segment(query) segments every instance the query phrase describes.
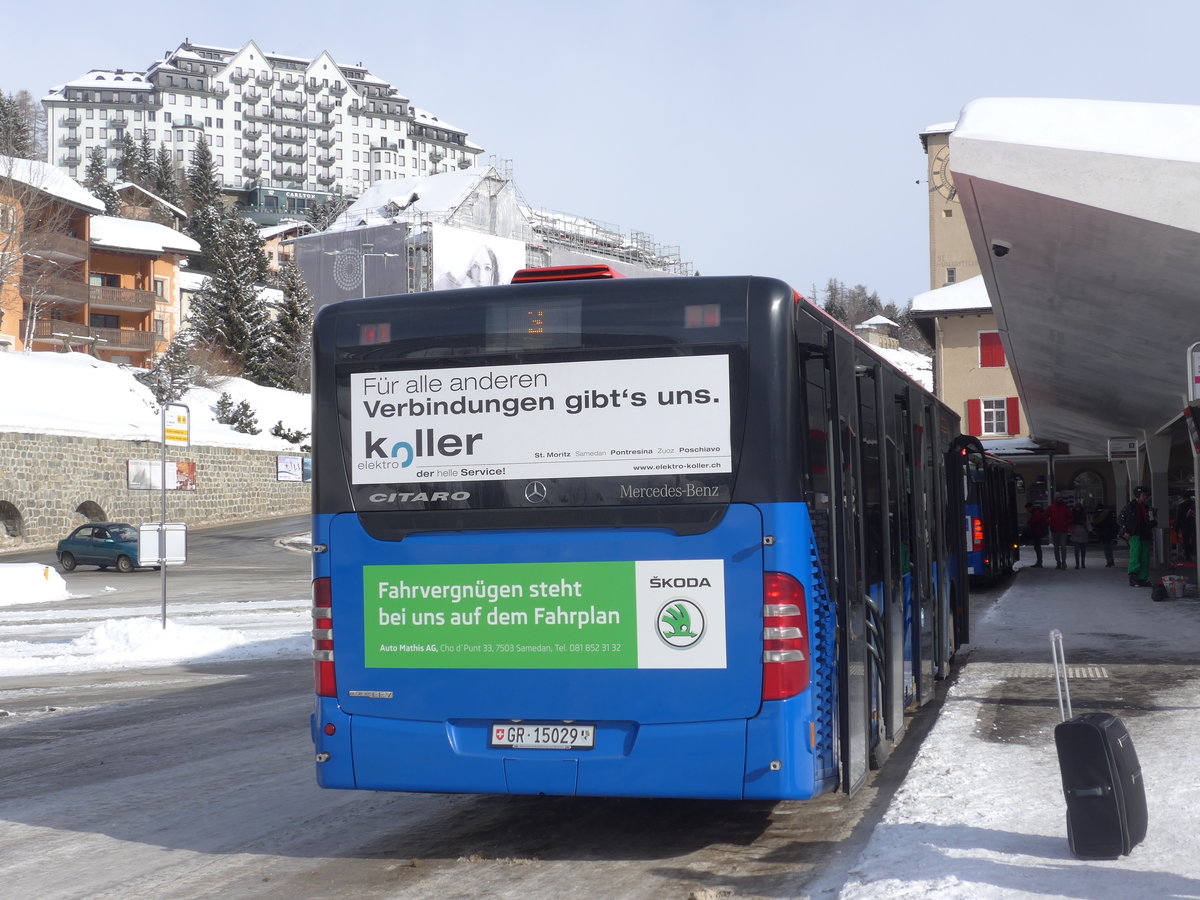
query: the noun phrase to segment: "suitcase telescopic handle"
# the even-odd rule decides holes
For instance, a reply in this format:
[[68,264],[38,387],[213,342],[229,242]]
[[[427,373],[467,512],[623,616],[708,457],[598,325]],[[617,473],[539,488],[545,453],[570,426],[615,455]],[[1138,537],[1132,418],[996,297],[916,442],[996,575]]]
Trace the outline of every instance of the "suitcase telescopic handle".
[[1059,629],[1054,629],[1049,632],[1054,667],[1054,671],[1061,721],[1073,718],[1073,712],[1071,704],[1062,633]]

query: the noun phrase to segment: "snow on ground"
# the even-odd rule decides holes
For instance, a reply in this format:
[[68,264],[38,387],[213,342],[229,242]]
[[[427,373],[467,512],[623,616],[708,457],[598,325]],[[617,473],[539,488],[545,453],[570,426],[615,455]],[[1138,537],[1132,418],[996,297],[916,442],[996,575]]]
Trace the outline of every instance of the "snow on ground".
[[[46,610],[21,610],[19,625],[8,624],[0,609],[0,677],[124,669],[198,661],[275,658],[305,658],[311,650],[309,602],[286,601],[189,603],[186,607],[169,611],[164,629],[160,609],[153,606],[76,609],[70,606],[72,598],[62,577],[53,567],[36,564],[0,564],[0,608],[20,605],[47,604]],[[74,637],[47,640],[47,634],[61,635],[66,631]]]
[[[8,353],[0,353],[0,385],[20,385],[20,390],[6,390],[0,408],[0,431],[87,436],[128,440],[159,440],[162,426],[156,402],[148,388],[133,378],[133,370],[80,353]],[[192,442],[196,444],[294,451],[296,446],[268,433],[278,420],[291,430],[311,431],[310,395],[263,387],[240,378],[216,379],[211,387],[194,387],[179,401],[189,406]],[[230,394],[235,403],[246,400],[257,417],[260,435],[242,434],[215,420],[215,403],[223,391]]]

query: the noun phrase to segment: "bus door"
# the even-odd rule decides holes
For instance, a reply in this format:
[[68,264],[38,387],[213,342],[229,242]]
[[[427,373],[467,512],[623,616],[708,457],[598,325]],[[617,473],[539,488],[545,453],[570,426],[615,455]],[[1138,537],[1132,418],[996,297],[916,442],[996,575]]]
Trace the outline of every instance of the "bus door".
[[854,349],[850,340],[831,332],[828,341],[831,368],[835,385],[833,419],[834,504],[838,519],[834,527],[836,596],[838,612],[839,735],[840,739],[842,788],[848,794],[854,794],[866,779],[870,745],[866,618],[867,586],[863,578],[861,464],[859,452],[858,392],[856,383]]
[[913,458],[916,462],[918,474],[916,496],[916,559],[914,584],[916,617],[916,626],[913,633],[913,644],[917,681],[917,701],[920,706],[933,699],[934,656],[937,585],[937,531],[936,508],[933,490],[934,471],[933,460],[933,435],[929,404],[923,401],[914,416],[913,439]]
[[894,715],[888,711],[892,685],[899,680],[900,673],[888,651],[887,612],[894,603],[895,594],[890,561],[889,486],[884,440],[885,426],[882,366],[869,351],[859,350],[860,361],[856,367],[860,431],[859,450],[863,520],[861,557],[864,567],[869,706],[872,723],[872,763],[877,766],[882,764],[889,751],[889,734]]
[[902,393],[897,393],[894,377],[885,376],[878,381],[878,406],[882,420],[881,440],[884,486],[883,496],[886,518],[885,535],[884,618],[886,670],[888,674],[883,707],[888,741],[897,742],[904,733],[905,692],[909,676],[904,652],[905,608],[904,568],[910,536],[907,532],[906,487],[907,475],[899,443]]

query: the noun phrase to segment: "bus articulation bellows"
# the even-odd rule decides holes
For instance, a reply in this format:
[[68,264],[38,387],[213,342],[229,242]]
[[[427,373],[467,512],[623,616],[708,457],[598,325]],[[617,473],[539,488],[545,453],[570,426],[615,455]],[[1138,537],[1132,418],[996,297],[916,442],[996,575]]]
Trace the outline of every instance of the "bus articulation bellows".
[[904,732],[906,712],[927,701],[968,632],[963,485],[958,416],[781,281],[756,277],[616,279],[534,272],[514,285],[343,302],[320,309],[314,328],[313,632],[316,705],[312,720],[318,783],[325,787],[407,791],[718,798],[805,799],[836,788],[852,793]]

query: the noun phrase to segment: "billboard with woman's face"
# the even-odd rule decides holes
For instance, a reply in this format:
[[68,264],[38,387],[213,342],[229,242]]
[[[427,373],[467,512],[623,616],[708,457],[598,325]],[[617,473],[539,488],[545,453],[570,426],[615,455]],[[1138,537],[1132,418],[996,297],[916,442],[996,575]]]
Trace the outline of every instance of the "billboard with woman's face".
[[525,245],[522,241],[441,225],[432,225],[431,244],[434,288],[438,290],[506,284],[510,282],[514,273],[525,266]]

